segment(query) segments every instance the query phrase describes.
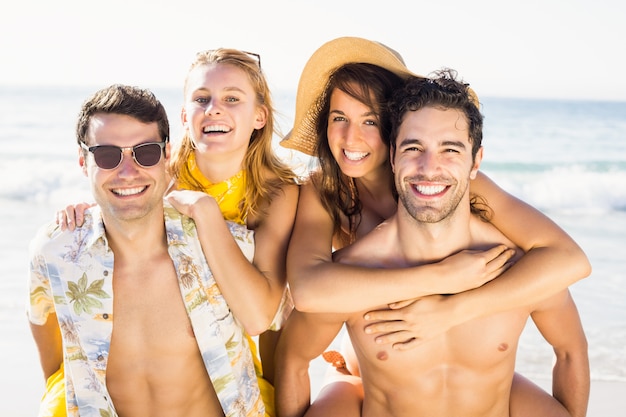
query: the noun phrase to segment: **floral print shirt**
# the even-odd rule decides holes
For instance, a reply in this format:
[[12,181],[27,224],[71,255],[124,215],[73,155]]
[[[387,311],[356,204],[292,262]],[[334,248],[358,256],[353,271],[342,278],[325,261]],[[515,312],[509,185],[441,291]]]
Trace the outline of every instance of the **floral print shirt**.
[[[113,296],[112,285],[114,258],[107,241],[99,208],[95,206],[86,211],[84,224],[73,232],[60,230],[54,223],[42,227],[30,245],[30,269],[28,315],[31,322],[38,325],[44,325],[50,313],[56,313],[62,334],[68,411],[68,416],[117,416],[107,389],[105,377],[112,329],[113,311]],[[165,202],[165,222],[169,254],[175,266],[180,288],[202,357],[226,416],[264,416],[264,406],[260,395],[249,345],[242,326],[237,322],[220,292],[204,257],[193,221],[182,215]],[[254,252],[253,232],[232,222],[228,222],[231,232],[245,254],[251,258]]]

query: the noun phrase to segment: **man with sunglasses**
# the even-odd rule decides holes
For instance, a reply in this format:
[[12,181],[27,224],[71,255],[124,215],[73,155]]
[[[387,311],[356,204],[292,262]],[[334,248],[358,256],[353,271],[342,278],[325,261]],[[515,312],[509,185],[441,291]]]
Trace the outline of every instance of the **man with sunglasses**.
[[[89,180],[96,205],[86,211],[83,225],[72,231],[62,230],[54,223],[44,226],[31,243],[30,300],[28,314],[45,378],[64,371],[68,416],[162,416],[166,415],[203,416],[210,415],[241,416],[264,415],[264,409],[254,371],[251,353],[243,331],[220,293],[202,251],[194,223],[162,200],[170,181],[166,169],[170,154],[169,126],[165,110],[151,92],[134,87],[114,85],[97,92],[83,104],[77,126],[80,166]],[[241,226],[229,224],[240,245],[252,244],[252,236]]]

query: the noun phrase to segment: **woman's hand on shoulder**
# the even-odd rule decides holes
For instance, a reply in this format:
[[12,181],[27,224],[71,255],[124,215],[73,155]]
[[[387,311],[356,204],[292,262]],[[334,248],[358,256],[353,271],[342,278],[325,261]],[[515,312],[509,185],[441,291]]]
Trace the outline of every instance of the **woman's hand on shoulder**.
[[213,197],[201,191],[185,190],[175,190],[167,194],[165,198],[174,208],[184,215],[197,220],[198,213],[205,213],[213,207],[220,211],[217,203]]
[[68,230],[73,231],[77,227],[82,226],[84,221],[84,212],[89,208],[95,205],[95,203],[89,203],[84,202],[73,205],[69,205],[64,209],[58,211],[55,217],[56,222],[61,228],[61,230]]
[[442,288],[441,294],[453,294],[479,287],[497,277],[509,268],[512,264],[511,260],[515,254],[515,250],[509,248],[505,245],[499,245],[487,250],[464,250],[450,256],[439,262],[440,265],[445,268],[444,276],[447,278],[441,282],[448,288]]

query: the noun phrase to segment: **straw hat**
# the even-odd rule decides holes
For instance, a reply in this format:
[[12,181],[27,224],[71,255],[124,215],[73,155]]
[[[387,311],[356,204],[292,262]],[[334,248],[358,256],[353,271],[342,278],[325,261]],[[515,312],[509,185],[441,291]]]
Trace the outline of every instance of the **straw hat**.
[[401,56],[395,51],[378,42],[356,37],[341,37],[328,42],[315,51],[304,67],[299,81],[296,100],[296,107],[294,127],[279,144],[283,147],[296,150],[309,155],[315,155],[317,143],[316,129],[315,125],[320,109],[319,98],[323,92],[332,73],[341,66],[350,63],[365,63],[377,65],[390,71],[405,79],[417,75],[408,70]]

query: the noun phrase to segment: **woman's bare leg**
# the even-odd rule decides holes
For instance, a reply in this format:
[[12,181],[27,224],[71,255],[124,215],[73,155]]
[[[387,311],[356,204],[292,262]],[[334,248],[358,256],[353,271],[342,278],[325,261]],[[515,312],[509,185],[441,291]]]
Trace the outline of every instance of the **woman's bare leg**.
[[333,368],[326,374],[325,383],[314,401],[306,412],[305,417],[360,417],[363,397],[363,390],[361,378],[356,376],[344,374]]
[[538,416],[547,417],[571,417],[567,409],[556,399],[530,380],[517,373],[515,373],[511,390],[510,401],[510,417],[534,417]]

